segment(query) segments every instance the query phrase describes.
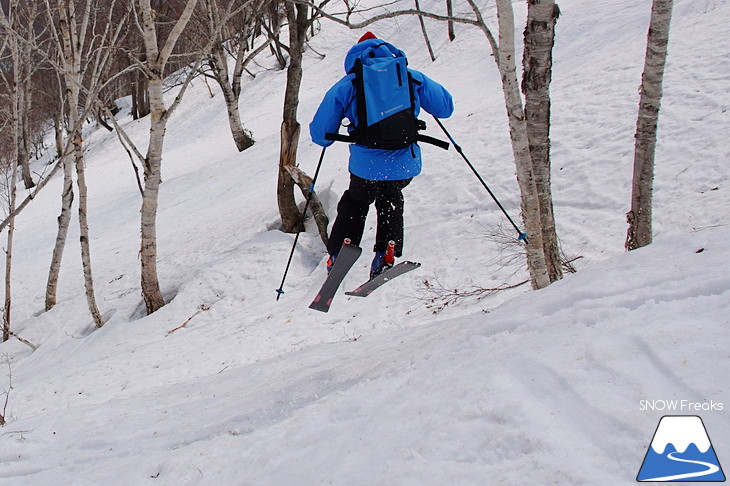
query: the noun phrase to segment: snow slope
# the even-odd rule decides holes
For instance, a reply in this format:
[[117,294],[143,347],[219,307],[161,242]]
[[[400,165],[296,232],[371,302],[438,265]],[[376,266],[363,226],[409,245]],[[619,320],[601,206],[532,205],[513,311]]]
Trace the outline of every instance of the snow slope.
[[[164,156],[159,225],[160,277],[169,305],[145,317],[138,285],[138,193],[129,160],[113,134],[90,129],[87,135],[92,251],[99,304],[108,324],[93,332],[85,305],[75,233],[66,249],[58,306],[48,313],[40,312],[59,203],[60,181],[53,181],[19,218],[15,249],[13,329],[39,347],[35,352],[15,339],[0,346],[11,362],[13,384],[8,405],[9,424],[0,430],[0,484],[227,484],[233,485],[348,484],[626,484],[633,482],[662,411],[641,411],[640,400],[681,399],[727,403],[730,250],[728,246],[727,131],[728,1],[676,1],[657,156],[654,246],[624,255],[625,214],[629,203],[634,126],[649,7],[638,2],[602,3],[562,0],[552,88],[554,188],[558,230],[567,253],[582,256],[579,272],[536,294],[521,288],[485,299],[469,298],[434,314],[424,280],[449,288],[490,287],[525,278],[520,264],[503,267],[504,256],[483,235],[503,218],[456,154],[425,147],[424,172],[406,190],[406,257],[423,262],[423,267],[363,300],[338,295],[329,314],[312,313],[306,307],[324,278],[324,251],[313,226],[301,237],[282,300],[274,301],[293,237],[279,231],[274,188],[284,75],[264,59],[246,85],[242,113],[258,144],[239,155],[228,135],[222,100],[198,80],[171,121]],[[411,66],[444,83],[455,95],[456,113],[446,124],[508,210],[516,217],[519,203],[498,78],[483,34],[460,26],[456,42],[448,44],[442,24],[427,23],[439,59],[429,62],[415,19],[399,19],[372,29],[408,52]],[[360,34],[325,23],[306,55],[300,121],[307,124],[326,88],[342,75],[342,56]],[[331,216],[347,183],[346,146],[329,148],[317,190]],[[730,449],[727,409],[701,412],[720,462]],[[312,174],[320,151],[304,136],[299,147],[300,167]],[[350,289],[365,279],[369,258],[362,258],[344,284]],[[121,120],[135,141],[145,141],[147,121]],[[366,256],[374,238],[370,219],[363,244]],[[6,374],[0,370],[0,388],[6,388]]]

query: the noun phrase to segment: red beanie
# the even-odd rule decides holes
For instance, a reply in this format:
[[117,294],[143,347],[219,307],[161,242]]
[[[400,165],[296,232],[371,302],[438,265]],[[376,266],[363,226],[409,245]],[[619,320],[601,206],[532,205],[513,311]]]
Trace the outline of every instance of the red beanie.
[[358,43],[362,42],[369,39],[377,39],[377,38],[372,32],[368,31],[358,40]]

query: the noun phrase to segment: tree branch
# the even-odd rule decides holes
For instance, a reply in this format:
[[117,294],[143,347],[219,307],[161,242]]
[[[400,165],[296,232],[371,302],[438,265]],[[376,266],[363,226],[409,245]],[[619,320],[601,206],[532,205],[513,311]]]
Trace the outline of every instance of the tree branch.
[[295,182],[300,188],[305,198],[310,196],[309,208],[317,224],[320,237],[327,248],[328,240],[327,229],[329,221],[323,206],[315,192],[309,193],[312,186],[312,179],[298,167],[287,165],[285,168]]
[[188,0],[182,13],[169,35],[163,47],[158,54],[158,59],[154,61],[160,66],[164,66],[169,58],[178,40],[194,11],[197,4],[197,0]]
[[409,15],[417,15],[428,18],[441,21],[447,21],[483,27],[478,20],[461,17],[457,17],[433,13],[416,9],[407,9],[383,13],[369,18],[359,23],[354,23],[350,21],[350,16],[354,13],[360,13],[363,11],[349,11],[345,14],[347,19],[342,19],[336,16],[339,14],[330,14],[323,11],[321,7],[316,5],[312,2],[301,0],[295,0],[295,3],[303,3],[316,10],[319,16],[335,22],[354,30],[361,29],[381,20]]
[[33,191],[16,207],[0,225],[0,233],[9,224],[11,220],[19,214],[35,197],[38,193],[58,171],[63,166],[63,158],[67,155],[65,155],[56,162],[56,164],[49,174],[37,184]]

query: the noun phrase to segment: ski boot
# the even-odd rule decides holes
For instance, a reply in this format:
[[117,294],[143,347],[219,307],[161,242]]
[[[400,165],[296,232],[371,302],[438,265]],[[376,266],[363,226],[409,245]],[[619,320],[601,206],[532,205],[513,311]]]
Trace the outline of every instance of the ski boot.
[[386,251],[375,252],[375,256],[372,262],[370,272],[370,279],[372,279],[386,270],[393,267],[395,259],[394,253],[395,243],[394,241],[390,241]]
[[329,274],[334,266],[335,262],[336,259],[339,252],[329,255],[328,261],[327,259],[326,266],[327,274]]

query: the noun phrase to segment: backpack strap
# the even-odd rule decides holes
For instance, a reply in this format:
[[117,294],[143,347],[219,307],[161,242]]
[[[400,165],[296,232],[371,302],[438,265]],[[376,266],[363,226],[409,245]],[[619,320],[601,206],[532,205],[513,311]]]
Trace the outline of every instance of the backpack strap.
[[450,144],[447,142],[427,135],[419,134],[418,133],[417,138],[418,142],[428,143],[436,146],[445,150],[449,150]]
[[[425,135],[419,133],[417,136],[418,141],[431,144],[443,149],[448,150],[450,146],[449,143],[431,136]],[[422,83],[413,78],[412,74],[408,70],[408,76],[411,100],[411,107],[415,114],[415,92],[414,85],[421,85]],[[418,126],[418,130],[426,130],[426,123],[421,120],[417,120]]]
[[355,132],[360,127],[367,127],[367,110],[365,96],[362,61],[359,58],[355,60],[353,72],[356,75],[353,81],[355,89],[355,96],[358,124],[355,128]]
[[363,83],[362,63],[359,58],[355,60],[352,72],[355,76],[352,82],[355,89],[355,94],[348,105],[352,103],[353,100],[356,101],[356,108],[358,120],[358,124],[349,134],[345,135],[338,133],[325,133],[325,140],[340,141],[348,143],[358,143],[358,127],[362,127],[366,126],[367,120],[367,113],[365,99],[365,95]]
[[336,141],[340,141],[348,143],[356,143],[356,141],[352,135],[345,135],[337,133],[325,133],[325,140]]
[[[427,135],[419,134],[417,136],[417,141],[434,145],[445,150],[449,150],[450,144],[447,142]],[[337,133],[325,133],[325,140],[340,141],[348,143],[357,143],[357,139],[351,135],[345,135]]]
[[419,85],[423,84],[414,79],[410,71],[408,69],[407,74],[409,85],[409,92],[410,96],[411,108],[415,115],[415,92],[414,85]]

